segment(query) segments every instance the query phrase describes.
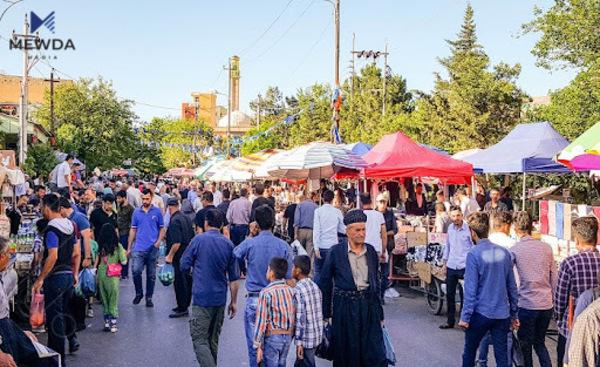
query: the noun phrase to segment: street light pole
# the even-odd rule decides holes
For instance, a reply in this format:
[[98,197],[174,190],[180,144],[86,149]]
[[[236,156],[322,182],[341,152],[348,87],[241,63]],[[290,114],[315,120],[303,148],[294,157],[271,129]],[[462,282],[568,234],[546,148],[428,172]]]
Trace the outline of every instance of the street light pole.
[[227,68],[229,73],[228,84],[228,110],[227,133],[227,155],[228,159],[231,153],[231,138],[230,134],[231,124],[231,116],[232,110],[231,112],[232,104],[232,77],[231,62],[231,58],[229,58],[228,61],[228,68]]
[[336,87],[340,87],[340,77],[339,73],[340,61],[340,0],[336,0],[334,5],[335,21],[335,83]]

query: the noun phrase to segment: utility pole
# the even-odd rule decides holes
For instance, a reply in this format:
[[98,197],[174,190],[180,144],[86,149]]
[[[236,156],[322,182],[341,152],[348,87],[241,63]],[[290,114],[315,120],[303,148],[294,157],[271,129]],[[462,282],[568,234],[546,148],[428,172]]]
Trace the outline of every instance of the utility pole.
[[355,79],[355,35],[353,32],[352,39],[352,48],[351,53],[352,57],[351,66],[352,71],[351,72],[351,98],[353,98]]
[[56,82],[60,82],[60,79],[54,79],[54,69],[53,67],[50,75],[50,79],[46,79],[43,81],[51,83],[50,84],[50,112],[51,116],[50,121],[50,131],[53,136],[55,135],[55,125],[54,104],[54,83]]
[[32,61],[31,66],[29,63],[29,58],[27,48],[27,40],[30,39],[38,40],[38,35],[29,35],[29,25],[27,15],[25,15],[24,30],[24,34],[16,34],[13,30],[13,39],[15,40],[20,37],[24,39],[23,55],[23,72],[22,87],[19,105],[20,111],[19,120],[20,118],[19,139],[19,164],[23,164],[27,157],[27,144],[28,126],[27,122],[28,104],[28,75],[30,68],[34,65],[37,60]]
[[383,117],[385,117],[386,111],[386,104],[387,84],[387,80],[388,58],[388,47],[387,40],[386,40],[384,48],[384,60],[383,81],[383,102],[382,113]]
[[335,21],[335,84],[336,88],[340,88],[340,77],[339,73],[340,59],[340,0],[336,0],[334,5]]

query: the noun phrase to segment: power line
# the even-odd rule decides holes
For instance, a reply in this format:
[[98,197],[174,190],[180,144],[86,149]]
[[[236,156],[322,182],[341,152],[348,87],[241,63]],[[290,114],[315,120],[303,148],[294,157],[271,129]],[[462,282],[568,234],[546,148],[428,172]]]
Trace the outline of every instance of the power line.
[[246,63],[250,63],[258,59],[268,52],[283,39],[306,13],[315,2],[317,0],[312,0],[304,10],[299,16],[282,35],[270,46],[260,54],[257,56],[246,62]]
[[285,81],[284,84],[285,84],[290,81],[291,77],[296,73],[305,62],[319,43],[322,39],[323,37],[330,25],[330,22],[327,22],[324,28],[316,41],[308,51],[305,55],[304,57],[298,65],[292,72]]
[[293,1],[294,0],[289,0],[289,1],[283,9],[273,21],[258,38],[247,47],[238,54],[241,56],[247,52],[259,42],[270,30],[280,18],[290,5]]

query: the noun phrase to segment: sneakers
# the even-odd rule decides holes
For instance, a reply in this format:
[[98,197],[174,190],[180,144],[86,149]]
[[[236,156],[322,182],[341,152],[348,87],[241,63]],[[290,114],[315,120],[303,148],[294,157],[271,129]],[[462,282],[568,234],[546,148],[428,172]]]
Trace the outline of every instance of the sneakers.
[[104,315],[104,331],[109,331],[110,329],[110,319],[109,315]]
[[189,315],[188,310],[184,310],[186,311],[175,311],[169,315],[169,318],[176,318],[185,317]]
[[69,339],[69,353],[71,354],[75,353],[79,350],[80,346],[80,345],[76,337],[71,337],[73,338]]
[[147,298],[146,301],[146,307],[150,308],[154,307],[154,306],[153,302],[151,298]]
[[87,312],[86,314],[87,318],[92,318],[94,317],[94,313],[92,308],[90,307],[88,307]]
[[118,331],[117,324],[117,319],[115,318],[111,318],[110,321],[110,332],[112,333],[116,333]]
[[136,296],[133,301],[134,306],[135,305],[138,305],[141,301],[143,297],[143,295],[136,295]]

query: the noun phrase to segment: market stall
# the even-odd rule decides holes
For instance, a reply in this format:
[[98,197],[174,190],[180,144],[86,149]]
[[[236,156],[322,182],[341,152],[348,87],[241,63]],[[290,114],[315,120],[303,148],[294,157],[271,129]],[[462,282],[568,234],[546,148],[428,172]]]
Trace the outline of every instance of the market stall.
[[[436,177],[442,184],[469,184],[473,176],[473,165],[457,160],[416,143],[400,132],[393,134],[385,135],[363,158],[368,165],[364,170],[364,177],[373,180],[394,180],[401,182],[405,179]],[[432,219],[426,215],[421,217],[410,216],[399,212],[395,212],[400,231],[396,236],[396,247],[392,254],[390,261],[390,280],[415,280],[416,273],[409,271],[410,260],[407,256],[409,247],[405,244],[410,242],[412,237],[425,238],[423,245],[427,245],[427,234],[431,232],[432,226]],[[414,246],[410,246],[411,249],[417,246],[413,241]]]
[[477,153],[461,158],[466,162],[471,163],[477,172],[496,174],[523,174],[522,210],[525,210],[526,184],[525,175],[539,173],[568,173],[572,172],[566,167],[552,160],[554,156],[569,145],[568,141],[553,128],[549,122],[522,124],[515,127],[506,137],[496,144]]

